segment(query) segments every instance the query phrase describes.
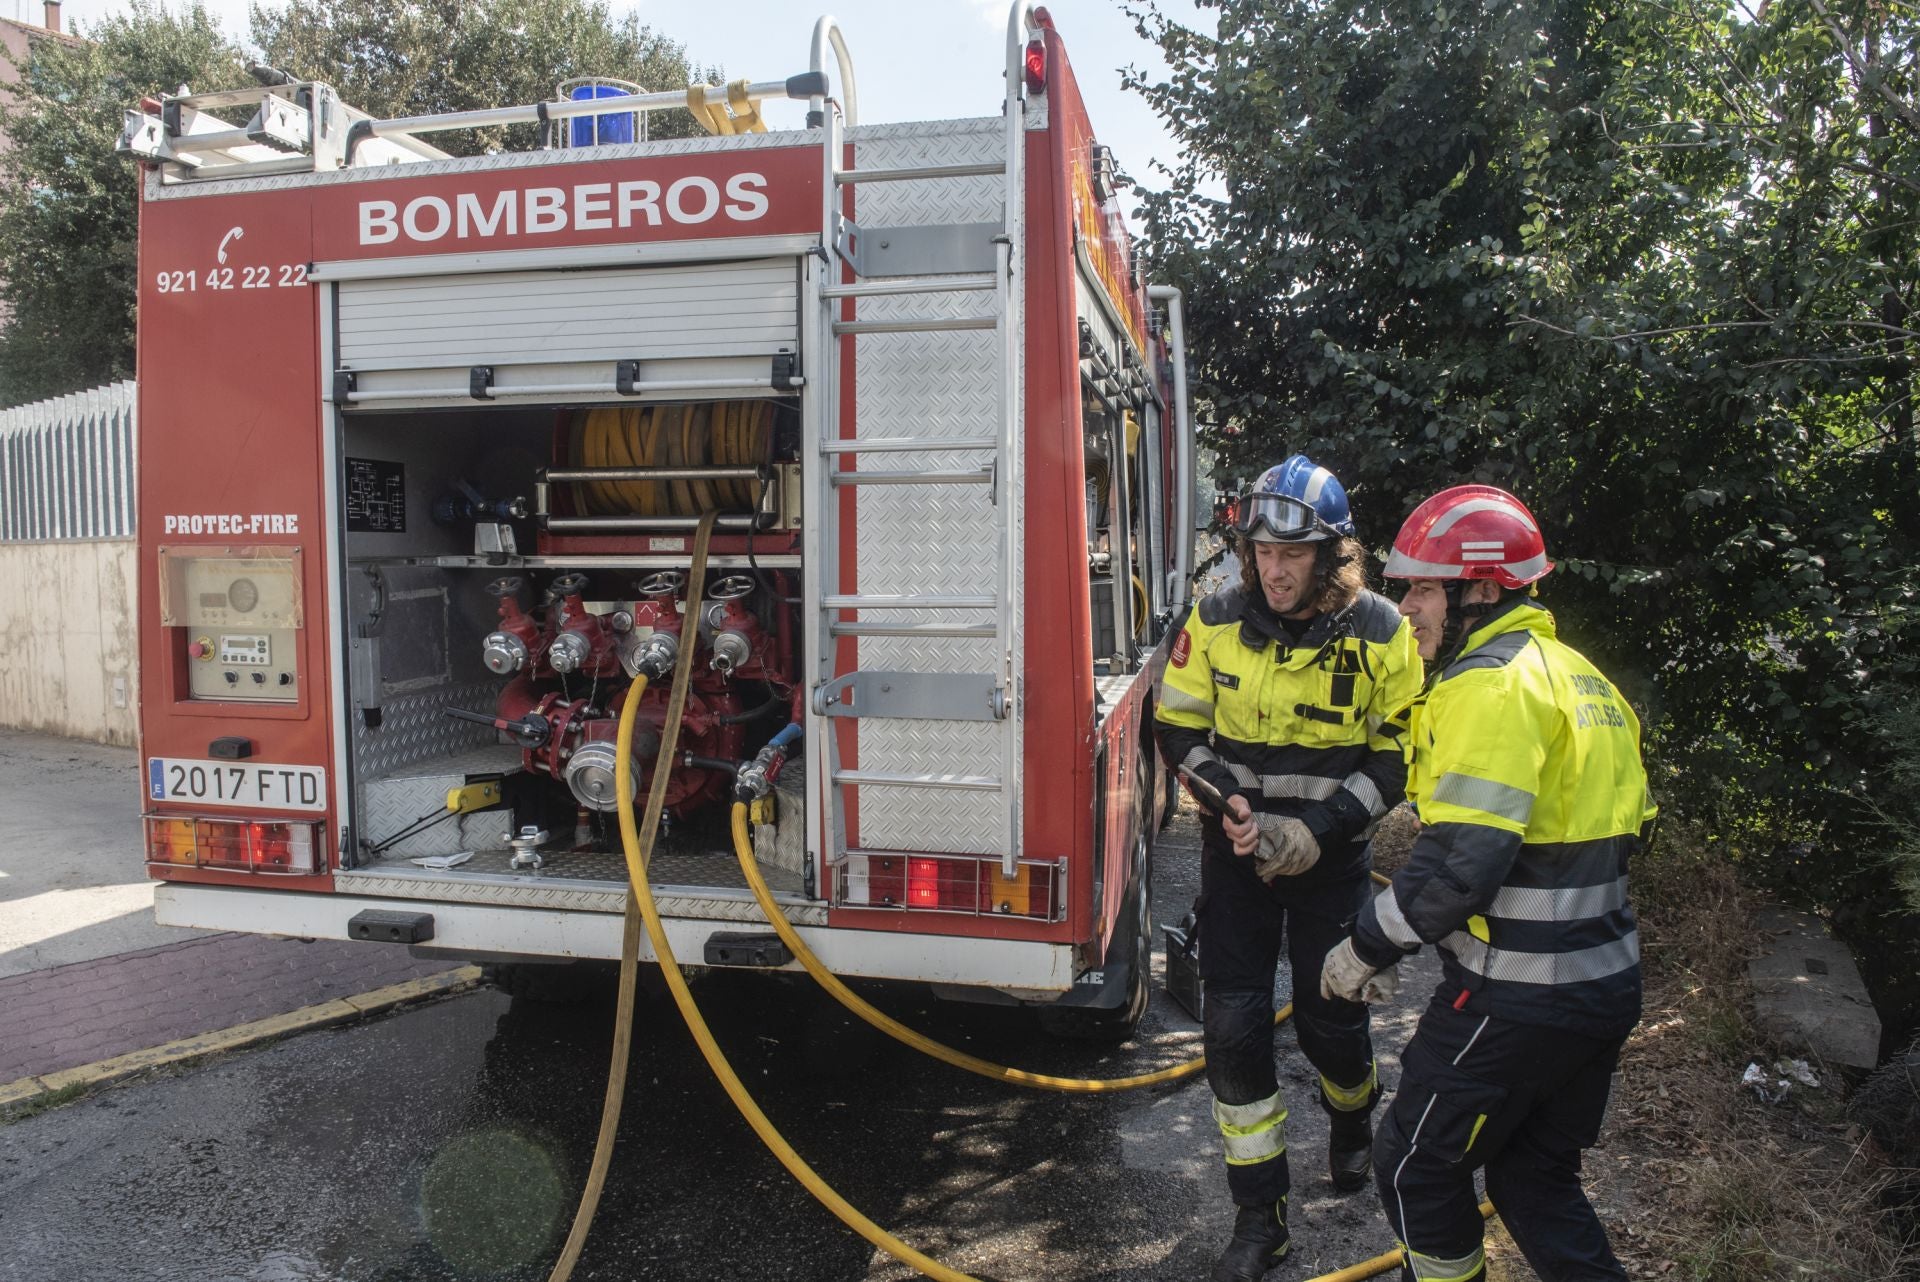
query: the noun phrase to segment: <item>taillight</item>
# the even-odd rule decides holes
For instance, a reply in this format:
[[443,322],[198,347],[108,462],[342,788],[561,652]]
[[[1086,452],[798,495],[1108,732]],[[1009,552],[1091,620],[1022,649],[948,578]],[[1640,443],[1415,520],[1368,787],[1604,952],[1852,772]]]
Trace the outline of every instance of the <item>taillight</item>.
[[1004,877],[999,860],[989,857],[910,855],[855,855],[848,858],[838,882],[837,902],[840,906],[931,911],[1055,920],[1060,868],[1052,863],[1021,863],[1012,877]]
[[267,874],[308,874],[321,871],[319,853],[322,847],[319,835],[320,826],[315,823],[211,819],[147,818],[148,860],[155,863],[195,865],[203,868]]
[[148,859],[153,862],[193,865],[195,861],[194,821],[190,819],[148,818],[147,823]]
[[1046,60],[1043,41],[1035,37],[1026,47],[1024,62],[1026,87],[1032,93],[1039,93],[1045,89],[1046,81]]

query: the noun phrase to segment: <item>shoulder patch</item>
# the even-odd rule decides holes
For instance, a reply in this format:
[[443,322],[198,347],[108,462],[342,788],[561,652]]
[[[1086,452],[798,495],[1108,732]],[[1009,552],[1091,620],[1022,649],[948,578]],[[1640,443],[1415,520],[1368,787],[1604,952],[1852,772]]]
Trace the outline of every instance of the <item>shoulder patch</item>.
[[1523,630],[1500,634],[1448,666],[1437,679],[1443,681],[1466,672],[1481,669],[1505,667],[1532,642],[1532,634]]
[[1244,593],[1241,587],[1233,586],[1215,592],[1200,602],[1198,612],[1201,622],[1212,627],[1224,626],[1239,620],[1244,600]]
[[1397,607],[1385,597],[1372,591],[1362,593],[1355,603],[1352,616],[1355,635],[1365,641],[1383,644],[1390,641],[1397,632],[1402,620]]
[[1184,668],[1191,655],[1191,633],[1183,628],[1178,634],[1172,648],[1169,661],[1173,668]]

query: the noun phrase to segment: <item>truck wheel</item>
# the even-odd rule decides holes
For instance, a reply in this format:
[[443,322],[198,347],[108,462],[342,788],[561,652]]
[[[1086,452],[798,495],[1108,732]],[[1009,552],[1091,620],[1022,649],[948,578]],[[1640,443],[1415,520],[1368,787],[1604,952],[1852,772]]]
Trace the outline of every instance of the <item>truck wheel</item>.
[[1038,1020],[1043,1031],[1056,1037],[1118,1045],[1132,1038],[1148,1006],[1151,987],[1152,927],[1150,863],[1143,863],[1130,920],[1131,939],[1127,943],[1132,957],[1125,999],[1118,1007],[1040,1007]]

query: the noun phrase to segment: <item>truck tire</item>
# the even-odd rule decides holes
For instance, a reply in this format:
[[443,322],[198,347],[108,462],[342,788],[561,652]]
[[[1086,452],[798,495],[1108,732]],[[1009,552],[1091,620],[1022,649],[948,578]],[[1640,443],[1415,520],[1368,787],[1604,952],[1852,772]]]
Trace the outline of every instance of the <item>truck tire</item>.
[[1117,1045],[1132,1038],[1148,1007],[1151,989],[1152,927],[1150,860],[1142,865],[1127,928],[1131,937],[1121,943],[1129,951],[1131,963],[1125,998],[1118,1007],[1040,1007],[1039,1024],[1045,1033],[1066,1039]]

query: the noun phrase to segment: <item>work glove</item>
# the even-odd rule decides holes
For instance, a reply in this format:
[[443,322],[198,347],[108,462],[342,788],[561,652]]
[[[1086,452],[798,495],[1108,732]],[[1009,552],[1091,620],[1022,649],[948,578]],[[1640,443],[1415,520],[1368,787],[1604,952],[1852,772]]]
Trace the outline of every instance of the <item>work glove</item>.
[[1397,965],[1380,969],[1359,958],[1349,937],[1331,949],[1325,959],[1320,980],[1320,991],[1323,998],[1331,999],[1338,998],[1351,1002],[1375,1004],[1391,1001],[1397,991]]
[[1319,842],[1305,823],[1296,817],[1262,814],[1254,819],[1259,832],[1258,843],[1254,852],[1256,874],[1264,881],[1270,881],[1276,877],[1297,875],[1310,869],[1321,857]]

